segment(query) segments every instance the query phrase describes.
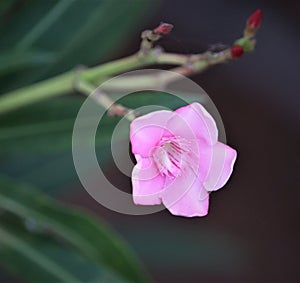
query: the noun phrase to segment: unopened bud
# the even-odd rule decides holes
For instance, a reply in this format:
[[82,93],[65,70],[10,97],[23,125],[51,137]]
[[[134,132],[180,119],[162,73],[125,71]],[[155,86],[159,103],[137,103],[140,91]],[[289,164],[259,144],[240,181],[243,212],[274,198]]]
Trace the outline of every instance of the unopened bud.
[[231,50],[230,48],[232,58],[239,58],[244,54],[244,50],[242,46],[238,45],[235,45],[231,47]]
[[173,29],[173,25],[171,24],[165,23],[161,23],[158,27],[153,30],[154,33],[160,35],[165,35],[169,34],[172,30]]
[[247,22],[247,25],[252,28],[255,29],[259,28],[260,25],[262,20],[262,11],[259,9],[257,9],[249,18]]
[[262,19],[262,11],[259,9],[256,10],[256,11],[251,14],[247,21],[246,27],[244,33],[245,36],[250,37],[254,36],[256,32],[260,26]]

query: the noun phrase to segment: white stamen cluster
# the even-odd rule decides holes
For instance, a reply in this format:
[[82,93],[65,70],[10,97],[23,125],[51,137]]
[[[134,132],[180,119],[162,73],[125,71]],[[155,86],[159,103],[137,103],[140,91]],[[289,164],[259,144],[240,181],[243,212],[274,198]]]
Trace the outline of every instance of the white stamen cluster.
[[160,173],[163,175],[171,177],[176,177],[181,174],[182,170],[184,169],[185,165],[188,161],[187,159],[191,151],[190,145],[189,141],[181,137],[173,137],[169,138],[163,138],[159,146],[155,147],[152,152],[152,157]]

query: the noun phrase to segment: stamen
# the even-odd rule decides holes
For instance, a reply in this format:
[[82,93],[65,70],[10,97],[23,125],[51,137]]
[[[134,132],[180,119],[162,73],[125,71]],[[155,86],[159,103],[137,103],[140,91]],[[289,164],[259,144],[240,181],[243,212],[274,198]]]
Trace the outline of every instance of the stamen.
[[152,155],[154,161],[160,173],[163,175],[171,177],[176,177],[181,174],[190,159],[189,156],[191,152],[191,145],[189,141],[181,137],[172,137],[168,138],[162,138],[160,145],[153,150]]

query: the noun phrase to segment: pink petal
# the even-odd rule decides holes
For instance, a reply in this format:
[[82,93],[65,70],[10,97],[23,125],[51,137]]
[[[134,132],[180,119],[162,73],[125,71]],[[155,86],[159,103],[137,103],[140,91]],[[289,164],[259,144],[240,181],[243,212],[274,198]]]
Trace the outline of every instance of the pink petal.
[[232,148],[222,143],[218,142],[213,148],[210,166],[209,171],[204,183],[205,188],[209,191],[213,191],[217,190],[221,188],[225,185],[232,173],[234,164],[237,156],[237,151]]
[[133,198],[135,204],[144,205],[152,205],[161,204],[161,192],[164,188],[165,182],[165,177],[160,174],[150,158],[141,158],[140,156],[136,156],[138,162],[134,168],[132,174]]
[[187,216],[185,217],[203,216],[207,214],[208,210],[209,200],[208,193],[202,185],[202,183],[197,176],[197,172],[191,169],[187,169],[183,174],[173,179],[166,179],[166,187],[162,194],[162,199],[163,203],[173,215]]
[[[209,203],[209,194],[202,185],[199,179],[195,179],[194,183],[190,187],[183,195],[174,202],[169,202],[169,199],[163,196],[163,203],[167,208],[173,215],[182,216],[188,217],[203,216],[207,215],[208,211]],[[176,184],[177,187],[180,184]]]
[[132,146],[132,151],[134,154],[138,154],[144,157],[148,157],[151,151],[159,142],[167,129],[166,125],[168,121],[174,114],[172,111],[162,110],[160,111],[156,111],[135,119],[132,122],[130,126],[130,138]]
[[197,162],[199,163],[198,172],[198,176],[199,180],[203,182],[206,180],[211,167],[211,164],[213,152],[213,148],[210,144],[209,146],[206,141],[202,139],[198,139],[200,140],[197,140],[198,145],[198,149],[199,155]]
[[[184,119],[194,133],[195,137],[199,139],[204,139],[208,144],[212,145],[216,143],[218,138],[218,130],[215,122],[211,115],[209,114],[201,104],[197,103],[192,103],[192,104],[176,109],[178,110],[173,111],[179,115],[175,116],[169,120],[168,127],[171,127],[171,131],[181,136],[186,137],[187,132],[185,127],[183,127],[183,123],[178,118],[178,116]],[[192,136],[188,138],[193,138]]]

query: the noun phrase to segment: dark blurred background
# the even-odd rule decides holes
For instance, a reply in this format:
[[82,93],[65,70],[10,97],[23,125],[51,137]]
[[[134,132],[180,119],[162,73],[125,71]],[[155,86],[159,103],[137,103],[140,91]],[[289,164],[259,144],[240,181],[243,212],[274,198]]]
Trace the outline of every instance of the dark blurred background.
[[[193,78],[209,95],[219,110],[225,126],[228,144],[237,149],[238,158],[232,178],[223,189],[211,195],[210,211],[207,217],[189,219],[172,216],[167,210],[152,215],[140,216],[122,215],[103,208],[74,180],[66,183],[63,192],[56,195],[62,201],[84,207],[109,223],[129,242],[156,282],[300,282],[300,272],[298,268],[299,252],[299,199],[300,195],[299,170],[299,109],[300,101],[298,81],[299,73],[299,15],[300,7],[298,1],[239,1],[227,0],[196,1],[165,0],[158,1],[144,11],[142,16],[122,43],[122,48],[107,56],[106,60],[127,55],[137,50],[139,45],[139,32],[146,28],[152,28],[162,21],[174,24],[174,30],[159,43],[165,50],[182,53],[194,53],[205,51],[211,44],[218,43],[230,44],[241,35],[245,20],[257,7],[263,10],[263,22],[257,36],[257,45],[255,51],[234,62],[217,66]],[[121,175],[116,170],[108,173],[115,177]],[[2,281],[9,277],[3,270]],[[129,178],[125,183],[130,191]],[[113,22],[118,24],[118,16]]]

